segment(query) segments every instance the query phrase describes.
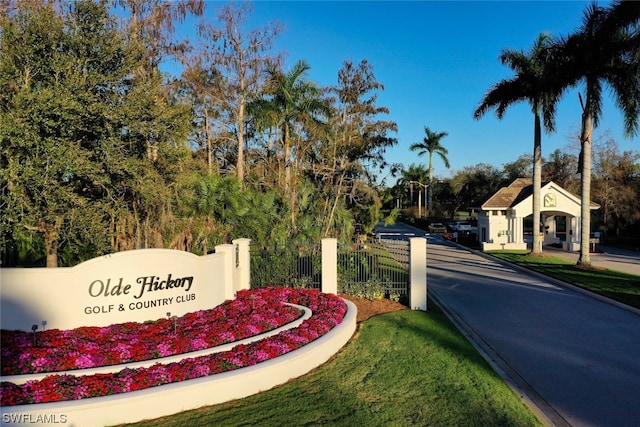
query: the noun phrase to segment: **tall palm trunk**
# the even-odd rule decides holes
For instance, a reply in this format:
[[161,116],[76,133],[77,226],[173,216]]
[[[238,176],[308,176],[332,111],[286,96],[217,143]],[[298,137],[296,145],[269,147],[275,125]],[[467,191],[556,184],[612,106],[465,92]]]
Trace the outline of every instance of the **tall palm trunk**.
[[238,134],[237,136],[238,148],[238,152],[236,170],[237,175],[240,186],[242,189],[244,185],[244,174],[245,176],[244,167],[244,135],[245,131],[244,124],[245,107],[246,101],[244,97],[242,97],[239,107],[237,123]]
[[543,241],[541,233],[540,221],[541,213],[540,203],[541,197],[541,172],[542,166],[541,143],[541,129],[540,116],[536,113],[534,116],[534,136],[533,165],[533,233],[532,254],[541,254]]
[[432,210],[432,191],[433,173],[432,154],[434,153],[429,153],[429,177],[427,191],[427,199],[425,202],[427,205],[425,216],[426,217],[428,218]]
[[209,128],[209,121],[208,112],[205,108],[205,124],[204,122],[205,132],[206,147],[207,155],[207,161],[208,173],[211,174],[212,172],[212,146]]
[[284,183],[283,187],[284,189],[284,193],[288,195],[290,191],[291,178],[290,157],[290,153],[291,149],[290,144],[289,125],[285,123],[283,126],[283,145],[284,157],[283,161],[284,165]]
[[587,102],[582,114],[581,139],[581,162],[580,166],[581,170],[581,230],[580,253],[577,263],[579,265],[590,266],[591,262],[589,250],[590,228],[590,198],[591,176],[591,138],[593,127],[593,118],[589,108],[589,93],[587,93]]
[[296,217],[296,204],[295,193],[292,186],[291,161],[291,153],[290,130],[288,123],[284,123],[284,128],[283,136],[284,148],[284,194],[288,195],[290,204],[291,220],[292,227],[295,229]]

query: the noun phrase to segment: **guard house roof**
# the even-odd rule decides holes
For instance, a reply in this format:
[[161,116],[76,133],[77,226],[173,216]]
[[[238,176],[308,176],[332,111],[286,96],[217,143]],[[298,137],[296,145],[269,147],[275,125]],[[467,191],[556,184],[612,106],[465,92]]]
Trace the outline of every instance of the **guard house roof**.
[[518,178],[512,182],[509,186],[500,188],[497,192],[490,196],[480,207],[484,210],[495,210],[506,209],[513,206],[532,194],[532,178]]
[[[514,207],[533,194],[532,178],[517,178],[508,186],[500,188],[497,192],[490,196],[480,207],[483,210],[505,210]],[[542,188],[546,187],[550,184],[554,184],[555,187],[562,188],[550,181],[541,183]],[[600,207],[598,204],[591,202],[590,209],[597,209]],[[562,189],[567,195],[571,195],[579,200],[579,196],[568,192]]]

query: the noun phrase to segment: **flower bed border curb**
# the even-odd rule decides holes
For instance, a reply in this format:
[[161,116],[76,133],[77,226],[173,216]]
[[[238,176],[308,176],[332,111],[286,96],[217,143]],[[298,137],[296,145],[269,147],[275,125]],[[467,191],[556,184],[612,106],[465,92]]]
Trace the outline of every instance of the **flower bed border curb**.
[[343,299],[347,307],[347,312],[342,322],[326,334],[299,349],[279,357],[262,362],[255,365],[210,376],[153,387],[148,389],[113,395],[71,401],[2,407],[3,425],[19,425],[27,420],[30,425],[49,425],[52,419],[59,424],[76,425],[86,427],[128,423],[170,415],[183,411],[243,398],[269,389],[305,374],[326,362],[349,341],[356,329],[357,308],[352,302]]

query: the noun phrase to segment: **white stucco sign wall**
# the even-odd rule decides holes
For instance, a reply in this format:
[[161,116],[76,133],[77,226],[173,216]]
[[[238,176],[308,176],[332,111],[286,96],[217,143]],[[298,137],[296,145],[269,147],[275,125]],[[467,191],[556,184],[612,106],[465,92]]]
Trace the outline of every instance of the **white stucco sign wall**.
[[149,321],[167,317],[168,312],[172,316],[214,307],[234,297],[234,292],[240,286],[235,278],[240,272],[235,262],[235,245],[219,245],[215,254],[199,256],[186,252],[164,249],[150,249],[126,251],[99,257],[69,268],[13,268],[0,270],[0,304],[1,328],[7,330],[31,330],[33,325],[38,325],[38,329],[68,329],[84,326],[105,326],[116,323]]

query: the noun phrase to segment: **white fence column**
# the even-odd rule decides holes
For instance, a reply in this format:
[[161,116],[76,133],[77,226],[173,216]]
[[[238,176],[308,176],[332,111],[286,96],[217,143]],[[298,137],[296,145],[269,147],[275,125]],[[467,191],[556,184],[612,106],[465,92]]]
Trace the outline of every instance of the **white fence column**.
[[323,238],[322,241],[321,255],[322,273],[321,289],[323,293],[337,294],[337,239],[333,238]]
[[238,246],[238,263],[237,268],[239,275],[239,279],[236,290],[246,290],[250,289],[250,243],[251,239],[247,238],[232,239],[233,244]]
[[427,311],[427,287],[426,264],[426,239],[422,237],[409,238],[410,244],[410,297],[409,295],[410,309]]
[[[215,246],[215,252],[226,255],[224,263],[225,267],[222,273],[224,278],[223,283],[225,284],[224,295],[225,300],[231,300],[235,298],[235,281],[236,277],[235,272],[235,245],[231,244],[224,244]],[[215,284],[211,284],[211,286],[215,286]]]

